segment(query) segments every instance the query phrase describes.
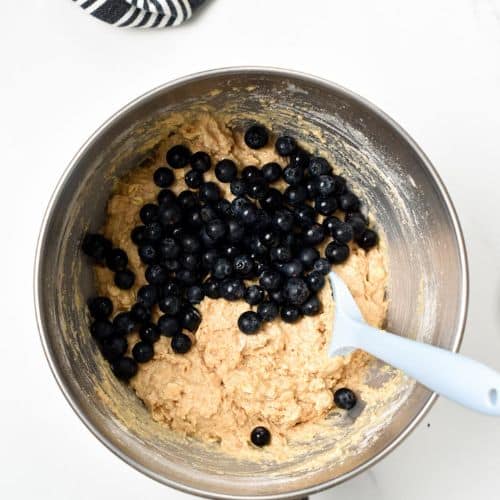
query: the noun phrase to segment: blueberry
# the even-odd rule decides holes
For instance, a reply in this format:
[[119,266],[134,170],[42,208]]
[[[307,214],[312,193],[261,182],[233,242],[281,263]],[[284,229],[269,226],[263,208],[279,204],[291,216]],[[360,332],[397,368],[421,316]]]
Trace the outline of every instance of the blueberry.
[[324,229],[322,225],[317,223],[313,223],[309,228],[307,228],[304,234],[304,239],[303,237],[305,243],[311,245],[318,245],[324,240],[326,235]]
[[247,334],[253,334],[257,332],[261,325],[261,321],[259,317],[256,312],[252,311],[247,311],[242,313],[238,319],[238,326],[241,332]]
[[204,228],[203,226],[199,232],[199,236],[201,244],[201,246],[205,248],[206,249],[212,249],[216,247],[217,246],[217,242],[212,239],[208,234],[207,234],[205,226]]
[[307,316],[313,316],[318,314],[321,310],[321,304],[317,296],[316,295],[312,295],[309,299],[302,304],[300,308],[302,313]]
[[176,282],[172,280],[170,280],[165,283],[162,287],[161,291],[163,296],[172,295],[176,296],[180,296],[182,291],[180,285]]
[[232,200],[231,205],[231,209],[234,216],[238,218],[242,216],[241,215],[244,209],[248,207],[251,203],[248,199],[243,196],[237,196]]
[[135,279],[135,275],[132,271],[128,269],[124,269],[116,272],[114,278],[114,282],[117,287],[121,289],[130,289],[134,285]]
[[316,271],[323,275],[327,275],[330,271],[331,265],[329,261],[324,258],[320,258],[315,261],[313,268],[315,272]]
[[181,209],[183,213],[187,210],[191,211],[197,209],[199,206],[199,202],[196,193],[189,190],[185,190],[178,194],[177,202]]
[[239,197],[245,195],[247,191],[248,187],[248,186],[247,182],[242,179],[235,179],[231,181],[230,186],[230,190],[233,195],[237,197]]
[[325,283],[325,279],[323,274],[318,271],[313,271],[304,278],[308,287],[312,292],[316,292],[320,291],[323,287]]
[[260,275],[259,281],[260,285],[266,290],[271,291],[278,289],[281,285],[282,279],[278,271],[266,270]]
[[132,350],[132,355],[134,359],[138,363],[144,363],[152,359],[154,355],[154,350],[153,345],[149,342],[143,340],[138,342],[134,346]]
[[299,167],[303,169],[304,169],[308,166],[310,159],[310,155],[304,151],[298,148],[290,155],[290,165],[298,166]]
[[215,171],[216,178],[221,182],[227,183],[231,182],[235,180],[237,175],[237,168],[233,160],[227,159],[223,159],[216,164]]
[[332,169],[327,160],[323,158],[319,157],[312,157],[309,162],[308,169],[308,173],[312,176],[318,177],[327,174],[331,174]]
[[345,220],[347,224],[351,226],[353,230],[354,237],[357,238],[365,231],[366,227],[366,221],[363,215],[357,212],[346,214]]
[[328,216],[332,214],[337,210],[338,206],[336,198],[333,196],[329,196],[325,198],[319,198],[315,199],[315,204],[314,206],[316,211],[321,215]]
[[212,278],[209,278],[208,280],[203,283],[203,290],[206,296],[212,299],[216,299],[220,298],[221,295],[220,290],[220,286],[219,282]]
[[366,229],[360,236],[356,238],[356,242],[362,249],[368,250],[372,248],[377,245],[378,241],[378,236],[376,232],[370,229]]
[[141,303],[137,303],[132,306],[130,313],[133,320],[138,324],[144,324],[149,322],[151,318],[151,311],[148,307]]
[[264,165],[261,170],[264,179],[269,183],[275,182],[281,178],[282,174],[282,168],[277,162],[271,162]]
[[234,243],[241,241],[245,233],[244,227],[235,220],[232,219],[228,221],[227,228],[227,238],[229,242]]
[[268,248],[270,248],[278,246],[280,242],[280,237],[277,231],[275,231],[271,229],[268,230],[262,234],[260,240],[261,238],[262,243]]
[[159,206],[162,207],[170,206],[176,203],[177,197],[174,192],[169,189],[162,189],[158,194],[157,199]]
[[162,265],[158,264],[154,264],[147,267],[145,273],[145,277],[148,283],[152,285],[162,285],[167,281],[168,277],[168,273],[166,269]]
[[272,300],[274,302],[281,305],[285,302],[285,298],[284,293],[282,289],[279,289],[269,292],[269,296]]
[[203,300],[204,296],[204,292],[202,287],[198,285],[192,285],[187,289],[186,293],[186,297],[189,302],[193,304],[197,304],[201,302]]
[[182,237],[180,242],[183,250],[187,253],[196,253],[200,251],[201,249],[201,243],[199,239],[195,236],[190,234],[187,234]]
[[121,312],[114,317],[113,322],[113,327],[116,333],[123,335],[126,335],[132,332],[135,328],[135,323],[130,313],[128,312]]
[[255,166],[250,166],[244,167],[241,173],[241,177],[245,182],[249,183],[252,181],[263,178],[263,175],[260,169]]
[[219,240],[225,236],[226,232],[226,227],[225,222],[220,219],[216,218],[209,221],[206,225],[206,231],[209,237],[215,241]]
[[95,259],[100,262],[103,262],[105,258],[107,253],[111,250],[112,245],[110,241],[103,236],[98,234],[87,233],[84,238],[82,244],[82,249],[85,254]]
[[215,263],[220,256],[218,250],[214,249],[211,249],[207,250],[201,255],[203,269],[210,270],[215,266]]
[[283,206],[283,196],[281,192],[276,189],[272,188],[267,191],[266,196],[260,200],[260,204],[263,209],[271,212],[275,211],[279,209]]
[[101,320],[96,320],[91,324],[90,329],[91,334],[96,341],[101,342],[111,337],[114,332],[114,328],[110,321],[103,319]]
[[214,265],[213,272],[214,277],[218,279],[223,279],[231,275],[233,269],[230,260],[224,257],[219,257],[216,261]]
[[332,241],[327,246],[325,250],[325,255],[328,260],[333,264],[338,264],[344,262],[349,256],[350,251],[348,246],[344,244],[337,243]]
[[314,210],[311,206],[304,204],[305,205],[300,205],[296,207],[293,213],[295,220],[300,227],[306,228],[311,227],[315,222],[316,218],[316,214]]
[[181,221],[182,217],[182,211],[179,205],[175,204],[173,204],[166,206],[161,206],[159,213],[159,220],[162,226],[173,226],[177,224]]
[[178,271],[181,267],[180,261],[177,259],[164,259],[162,263],[162,264],[169,273],[173,272]]
[[259,447],[265,446],[269,444],[271,440],[271,435],[268,429],[262,426],[258,426],[252,430],[251,435],[251,442],[255,445]]
[[191,306],[186,306],[181,312],[179,316],[181,323],[182,327],[188,330],[193,333],[197,330],[201,322],[201,316],[198,310]]
[[89,299],[87,303],[89,311],[92,317],[96,319],[104,319],[108,318],[111,314],[113,310],[113,304],[111,300],[106,297],[100,296]]
[[160,222],[151,222],[145,226],[144,232],[146,240],[150,242],[157,242],[162,238],[163,234],[163,228]]
[[280,156],[289,156],[297,149],[297,145],[296,141],[293,137],[287,136],[282,136],[276,139],[275,147],[277,152]]
[[186,147],[182,145],[176,145],[171,148],[167,153],[166,158],[167,162],[171,167],[176,168],[180,168],[185,167],[188,163],[190,159],[191,155],[191,151]]
[[348,191],[338,197],[338,204],[340,209],[345,212],[354,212],[359,209],[360,203],[358,197],[351,192]]
[[165,314],[159,318],[157,325],[159,330],[161,334],[168,337],[172,337],[174,335],[181,333],[181,324],[179,320],[175,317]]
[[180,297],[173,295],[164,295],[159,301],[158,305],[161,311],[166,314],[174,316],[180,312],[182,304]]
[[160,241],[159,247],[160,253],[164,259],[174,259],[180,255],[181,251],[181,247],[179,243],[175,239],[171,237],[167,237]]
[[299,309],[291,305],[283,305],[280,311],[280,315],[283,320],[284,321],[288,323],[294,323],[300,318],[301,314]]
[[265,296],[265,292],[263,288],[257,285],[252,285],[246,289],[244,297],[246,302],[250,305],[255,305],[260,304],[263,300]]
[[332,235],[335,229],[341,222],[337,217],[333,216],[329,216],[324,219],[322,223],[327,232],[331,235]]
[[229,278],[222,281],[222,282],[219,286],[221,297],[227,300],[232,301],[242,299],[245,293],[245,289],[244,285],[242,281],[238,279],[233,279]]
[[152,264],[157,262],[160,256],[160,252],[157,247],[149,243],[141,245],[138,249],[138,253],[141,260],[144,264]]
[[258,200],[263,200],[266,196],[268,192],[268,186],[266,182],[263,178],[260,178],[249,181],[247,193],[249,197]]
[[201,208],[200,214],[201,212],[201,217],[203,222],[206,223],[218,218],[218,214],[214,207],[210,206],[211,205],[206,205]]
[[317,178],[315,177],[311,177],[313,178],[306,179],[305,186],[307,191],[308,199],[312,200],[313,199],[317,197],[319,193],[318,186],[319,182]]
[[248,276],[252,272],[253,268],[253,262],[251,258],[247,255],[237,255],[233,261],[233,268],[236,273],[241,276]]
[[228,217],[232,215],[231,208],[231,204],[229,200],[225,199],[220,199],[216,204],[216,209],[219,214],[224,217]]
[[306,201],[308,193],[306,188],[302,185],[294,186],[295,187],[290,186],[285,190],[284,195],[285,200],[289,205],[294,206],[304,203]]
[[175,275],[179,283],[183,284],[181,285],[189,286],[193,285],[199,280],[199,276],[196,271],[189,270],[187,269],[180,269],[176,271]]
[[178,354],[183,354],[187,353],[190,349],[192,345],[191,339],[187,334],[179,333],[172,338],[171,342],[171,346],[173,351]]
[[204,177],[202,172],[197,170],[190,170],[185,174],[184,179],[185,182],[187,186],[193,189],[197,189],[202,185],[204,181]]
[[152,285],[145,285],[140,288],[137,293],[137,301],[141,303],[150,308],[156,304],[158,300],[158,292],[156,287]]
[[340,222],[332,229],[331,234],[335,241],[342,243],[347,243],[351,241],[354,237],[354,233],[352,227],[348,224],[344,222]]
[[131,231],[131,235],[130,236],[132,241],[135,245],[139,245],[146,241],[145,234],[145,226],[137,226]]
[[301,261],[297,259],[294,259],[289,262],[285,263],[282,269],[282,273],[287,277],[291,278],[294,277],[298,277],[302,275],[304,268],[304,267]]
[[145,225],[149,224],[158,220],[159,209],[158,205],[152,203],[148,203],[141,208],[139,214],[141,220]]
[[334,194],[336,195],[340,195],[344,193],[348,190],[347,187],[347,182],[345,178],[341,176],[333,174],[333,176],[335,180],[336,187],[335,188]]
[[306,247],[301,249],[298,255],[299,260],[303,263],[304,269],[309,270],[313,268],[315,262],[320,256],[318,250],[312,247]]
[[111,362],[116,360],[123,356],[127,350],[128,346],[128,341],[123,337],[118,335],[114,335],[104,341],[101,346],[101,352],[106,360]]
[[213,182],[205,182],[200,186],[199,191],[199,197],[202,202],[210,202],[208,203],[217,202],[221,197],[220,189],[217,184]]
[[202,151],[198,151],[191,156],[190,160],[190,164],[193,170],[203,173],[209,170],[211,166],[211,158],[207,153]]
[[171,186],[174,182],[175,178],[172,170],[166,167],[160,167],[154,172],[153,179],[155,184],[159,187],[163,188],[167,188]]
[[333,176],[327,174],[323,174],[318,177],[318,192],[320,196],[325,197],[329,196],[334,192],[335,188],[335,180]]
[[252,256],[254,269],[254,274],[255,276],[259,276],[263,272],[269,267],[266,262],[261,260],[258,258]]
[[126,381],[136,375],[138,369],[137,364],[132,358],[128,357],[121,357],[112,364],[112,369],[116,377],[122,380]]
[[263,147],[268,143],[269,137],[267,130],[263,126],[259,125],[252,125],[245,133],[244,138],[246,145],[252,149],[259,149]]
[[255,223],[257,220],[257,211],[256,207],[252,204],[249,203],[249,204],[244,207],[241,211],[241,213],[239,217],[242,223],[246,225],[250,225]]
[[290,165],[283,170],[283,177],[286,183],[291,186],[295,186],[299,185],[302,181],[304,177],[304,171],[301,167],[294,165]]
[[269,322],[273,320],[278,316],[279,312],[279,308],[276,302],[270,301],[264,301],[258,305],[257,309],[257,313],[262,322]]
[[141,339],[146,342],[153,343],[160,339],[160,331],[158,327],[152,323],[142,325],[139,331],[139,335]]
[[281,262],[286,262],[290,261],[292,257],[292,253],[289,247],[281,245],[274,248],[271,248],[270,255],[272,261]]
[[349,410],[353,408],[356,404],[357,400],[356,396],[353,391],[347,388],[341,388],[336,390],[334,394],[334,401],[336,406],[342,409]]
[[295,305],[301,305],[306,301],[309,296],[309,289],[304,280],[298,277],[294,277],[287,280],[284,287],[284,294],[285,298],[290,304]]
[[199,255],[197,254],[183,254],[180,259],[180,266],[184,268],[184,269],[193,270],[199,269],[200,263],[201,260]]
[[276,212],[273,217],[273,222],[281,231],[286,232],[292,231],[294,218],[292,212],[286,209],[283,209]]

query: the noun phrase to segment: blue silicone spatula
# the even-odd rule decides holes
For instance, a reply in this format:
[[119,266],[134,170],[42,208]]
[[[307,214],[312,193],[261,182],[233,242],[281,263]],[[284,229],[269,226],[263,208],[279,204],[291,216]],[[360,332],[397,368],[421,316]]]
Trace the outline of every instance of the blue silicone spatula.
[[438,347],[412,340],[372,327],[365,322],[359,309],[349,290],[341,278],[336,273],[330,272],[329,277],[335,302],[335,314],[334,327],[328,353],[331,357],[347,354],[356,349],[361,349],[390,365],[398,368],[431,390],[470,409],[489,415],[500,416],[500,373],[483,364],[462,355]]

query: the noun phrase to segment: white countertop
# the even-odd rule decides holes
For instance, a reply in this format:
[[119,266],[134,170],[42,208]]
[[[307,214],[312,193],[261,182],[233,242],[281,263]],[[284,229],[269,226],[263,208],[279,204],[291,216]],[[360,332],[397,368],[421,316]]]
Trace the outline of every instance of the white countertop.
[[[34,317],[31,286],[35,242],[44,209],[59,176],[77,149],[99,124],[134,97],[165,81],[200,70],[233,65],[264,65],[288,67],[328,78],[349,88],[374,102],[407,129],[433,161],[448,187],[461,219],[469,251],[471,282],[469,318],[462,352],[500,369],[500,227],[498,220],[500,184],[500,0],[338,1],[302,0],[274,1],[212,0],[189,25],[165,31],[135,31],[114,29],[86,15],[69,0],[33,0],[29,2],[2,2],[1,57],[1,209],[2,305],[1,394],[0,497],[7,499],[177,499],[193,498],[151,481],[122,462],[91,436],[67,404],[52,377],[41,348]],[[331,491],[314,498],[389,500],[500,498],[500,420],[478,415],[440,399],[419,427],[397,450],[369,471]]]

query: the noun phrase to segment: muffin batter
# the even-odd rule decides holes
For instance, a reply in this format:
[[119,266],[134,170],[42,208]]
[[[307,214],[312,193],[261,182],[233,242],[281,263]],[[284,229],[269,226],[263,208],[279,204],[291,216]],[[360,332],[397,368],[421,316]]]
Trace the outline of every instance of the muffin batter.
[[[316,426],[331,411],[333,403],[332,389],[347,386],[362,398],[363,371],[370,358],[359,351],[348,357],[327,358],[327,349],[335,313],[328,283],[319,294],[324,310],[317,316],[305,317],[295,324],[284,323],[280,318],[265,324],[256,335],[243,335],[237,325],[239,315],[250,308],[244,301],[231,302],[205,298],[198,307],[202,315],[202,323],[193,338],[193,348],[185,355],[174,354],[170,346],[170,339],[163,337],[155,344],[155,354],[152,360],[139,366],[139,372],[130,382],[139,398],[143,400],[155,420],[182,434],[196,437],[207,442],[218,442],[226,452],[240,456],[252,446],[249,441],[250,432],[255,426],[264,425],[272,432],[272,442],[267,451],[276,458],[285,453],[289,444],[315,432]],[[155,201],[159,188],[153,183],[152,176],[156,168],[165,164],[165,152],[173,145],[183,143],[193,151],[203,150],[210,154],[214,162],[230,157],[240,166],[254,165],[261,166],[271,161],[285,164],[271,145],[257,151],[249,149],[244,143],[241,134],[231,131],[223,119],[206,113],[187,119],[179,117],[176,129],[157,149],[155,158],[119,181],[109,203],[104,235],[128,253],[130,269],[136,274],[136,283],[131,290],[118,289],[113,282],[113,272],[99,266],[96,271],[99,293],[111,297],[116,313],[130,308],[135,302],[137,290],[145,284],[144,269],[130,235],[131,230],[140,223],[139,210],[146,203]],[[385,294],[387,271],[385,255],[380,247],[367,252],[352,244],[350,259],[335,268],[350,288],[367,322],[379,328],[383,324],[387,309]],[[183,179],[185,169],[173,170],[177,180],[172,189],[177,193],[186,188]],[[233,198],[226,184],[220,184],[226,198]],[[205,179],[217,182],[212,169],[205,174]],[[156,309],[153,315],[155,320],[162,314]],[[130,345],[136,341],[136,334],[132,334]]]

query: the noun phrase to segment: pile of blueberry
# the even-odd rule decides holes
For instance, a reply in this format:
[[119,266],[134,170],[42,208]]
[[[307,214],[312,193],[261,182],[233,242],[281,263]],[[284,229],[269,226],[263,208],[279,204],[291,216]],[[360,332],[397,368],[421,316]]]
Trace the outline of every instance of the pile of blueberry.
[[[326,159],[308,154],[291,136],[281,136],[274,142],[277,153],[288,160],[285,169],[277,163],[269,163],[260,168],[247,166],[240,170],[232,160],[224,159],[215,164],[215,176],[220,183],[228,183],[234,200],[223,199],[218,183],[206,181],[203,174],[213,167],[210,155],[201,151],[193,153],[184,145],[176,145],[167,152],[166,165],[155,170],[153,178],[159,189],[156,203],[145,204],[140,211],[141,224],[133,229],[131,237],[146,268],[145,275],[148,284],[138,290],[136,304],[127,312],[121,312],[111,320],[112,302],[104,296],[89,300],[89,309],[93,319],[91,331],[118,378],[127,380],[136,374],[138,363],[146,362],[154,356],[153,344],[163,335],[170,337],[173,352],[186,353],[191,347],[191,338],[182,331],[196,332],[201,320],[200,312],[194,307],[206,297],[231,301],[244,300],[256,309],[244,312],[239,318],[238,327],[244,334],[256,334],[262,324],[280,316],[285,322],[294,323],[304,315],[317,315],[322,307],[316,294],[323,288],[330,265],[344,262],[350,254],[348,243],[353,240],[366,251],[378,244],[378,234],[368,227],[367,219],[360,211],[360,200],[347,186],[346,179],[335,173]],[[131,289],[136,277],[127,267],[128,256],[100,234],[86,234],[82,247],[84,252],[113,271],[115,284],[122,289]],[[253,125],[245,133],[246,146],[259,150],[269,143],[269,134],[263,126]],[[175,179],[172,169],[186,169],[184,178],[187,189],[177,195],[170,189]],[[132,348],[132,358],[125,356],[127,345],[126,335],[138,328],[141,340]],[[267,434],[256,428],[254,444],[265,443]],[[163,314],[155,325],[151,320],[151,310],[157,306]],[[281,179],[288,185],[282,192],[274,186]],[[328,240],[323,257],[317,248]],[[342,220],[335,216],[336,211],[344,214]]]

